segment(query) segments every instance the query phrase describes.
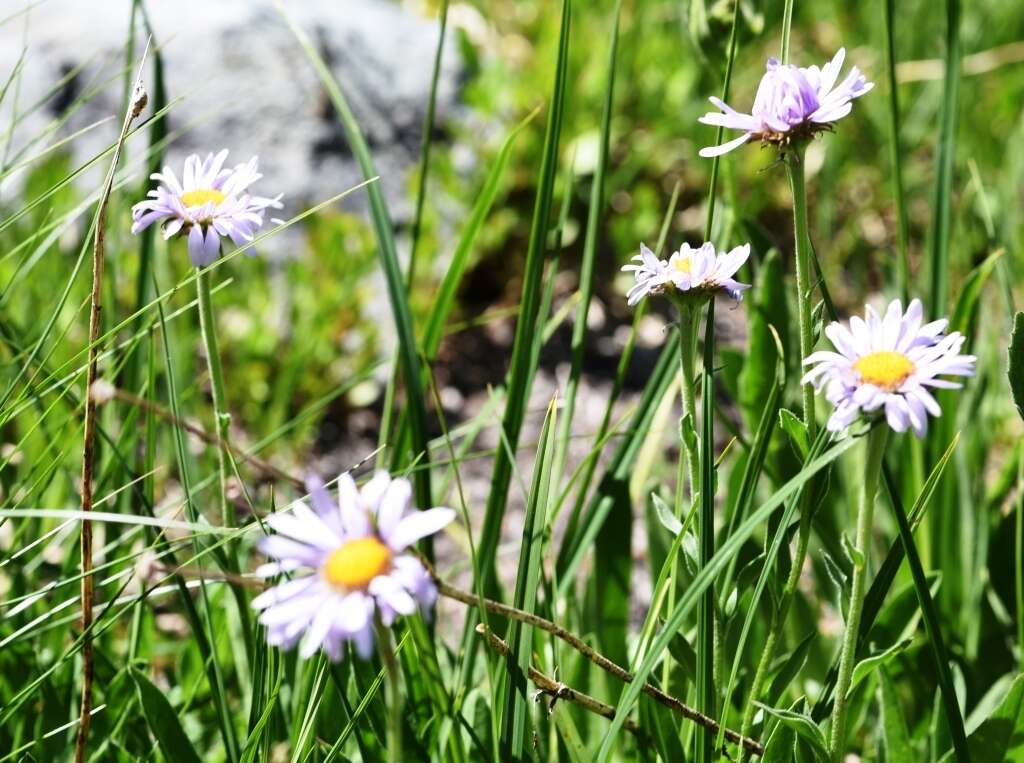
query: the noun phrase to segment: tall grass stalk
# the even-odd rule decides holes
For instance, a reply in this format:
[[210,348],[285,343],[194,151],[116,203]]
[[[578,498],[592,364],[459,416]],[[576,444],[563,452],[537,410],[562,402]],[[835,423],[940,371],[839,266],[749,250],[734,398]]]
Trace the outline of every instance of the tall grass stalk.
[[846,716],[850,687],[856,656],[855,650],[863,607],[868,568],[875,499],[883,463],[886,443],[889,429],[886,423],[877,423],[864,439],[865,447],[864,475],[858,508],[850,598],[840,656],[840,663],[834,701],[829,741],[829,754],[834,763],[841,763],[844,753]]
[[[147,96],[140,83],[146,56],[144,52],[132,89],[131,96],[98,204],[94,229],[92,272],[92,285],[90,297],[88,354],[84,406],[84,440],[80,488],[82,513],[89,513],[93,507],[93,486],[95,465],[96,405],[94,386],[98,378],[99,339],[101,331],[101,323],[105,245],[106,210],[113,187],[115,173],[125,139],[131,124],[146,106]],[[76,763],[83,763],[86,757],[89,730],[92,716],[92,687],[94,675],[93,648],[93,612],[94,584],[92,572],[92,523],[83,519],[80,530],[80,553],[81,583],[80,587],[82,635],[82,683],[79,722],[76,734],[74,756]]]

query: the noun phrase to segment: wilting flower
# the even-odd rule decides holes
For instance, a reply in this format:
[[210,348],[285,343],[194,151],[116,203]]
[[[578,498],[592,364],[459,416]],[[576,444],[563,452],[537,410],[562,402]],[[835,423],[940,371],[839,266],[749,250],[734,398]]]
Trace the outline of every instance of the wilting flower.
[[448,507],[409,512],[411,489],[408,479],[393,479],[381,470],[360,490],[347,472],[339,478],[337,503],[318,480],[307,484],[313,508],[299,500],[290,511],[271,515],[264,521],[278,533],[261,539],[258,548],[277,561],[260,566],[256,573],[264,578],[286,572],[298,575],[257,596],[251,605],[262,612],[259,619],[268,629],[268,643],[289,649],[301,640],[300,654],[307,658],[323,647],[332,661],[340,659],[345,641],[351,641],[364,659],[372,653],[374,618],[389,627],[398,615],[412,615],[418,607],[427,610],[435,603],[438,592],[428,572],[416,557],[402,552],[418,540],[439,531],[453,519],[456,513]]
[[641,243],[641,253],[632,258],[638,264],[627,264],[621,270],[634,273],[636,283],[627,294],[627,302],[631,307],[648,295],[664,294],[703,298],[723,293],[735,300],[742,300],[742,291],[750,287],[732,278],[749,257],[750,245],[746,244],[735,248],[727,253],[718,253],[712,243],[706,242],[696,249],[685,244],[667,260],[661,260],[645,245]]
[[974,356],[959,354],[966,338],[959,333],[944,334],[948,321],[944,319],[922,325],[922,306],[920,300],[913,299],[904,314],[900,300],[892,301],[882,318],[868,305],[865,320],[854,315],[848,327],[834,321],[824,331],[838,352],[816,351],[802,361],[804,365],[813,365],[802,380],[802,384],[813,383],[818,390],[827,385],[826,397],[836,407],[828,422],[828,430],[843,431],[862,413],[884,415],[890,427],[899,433],[910,427],[921,438],[927,431],[928,415],[941,416],[941,410],[929,388],[959,388],[961,384],[938,378],[940,376],[973,376],[976,360]]
[[263,176],[258,171],[258,158],[253,156],[248,162],[229,169],[222,167],[229,151],[225,149],[215,155],[209,154],[204,162],[196,153],[186,159],[181,183],[170,167],[164,167],[162,173],[154,173],[151,178],[159,182],[158,187],[148,193],[149,198],[134,205],[132,209],[133,222],[132,233],[136,234],[155,222],[164,219],[163,234],[166,240],[179,233],[187,236],[190,259],[195,266],[202,267],[213,263],[220,255],[220,237],[227,236],[240,248],[253,240],[256,231],[262,226],[265,209],[281,207],[280,196],[269,198],[252,195],[246,189]]
[[809,137],[849,114],[852,108],[852,100],[868,92],[873,86],[854,65],[841,83],[836,85],[845,56],[845,50],[841,48],[832,60],[823,67],[812,66],[804,68],[781,63],[773,57],[767,61],[766,72],[761,79],[750,114],[740,113],[715,96],[708,100],[721,112],[709,112],[699,119],[701,123],[743,131],[743,135],[721,145],[700,149],[701,157],[714,157],[728,152],[753,139],[784,146],[796,138]]

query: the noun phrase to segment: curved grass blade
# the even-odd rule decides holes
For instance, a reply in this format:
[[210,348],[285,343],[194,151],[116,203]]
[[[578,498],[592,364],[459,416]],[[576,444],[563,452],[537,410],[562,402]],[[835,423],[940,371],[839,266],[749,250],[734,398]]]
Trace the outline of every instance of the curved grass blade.
[[513,128],[503,143],[479,192],[475,203],[457,244],[451,261],[440,284],[425,322],[422,338],[423,353],[428,360],[435,357],[444,334],[446,322],[476,239],[489,213],[500,188],[500,182],[508,163],[515,140],[538,112],[539,108],[533,111]]
[[[421,367],[404,278],[399,265],[390,214],[379,183],[371,183],[367,189],[382,268],[386,279],[389,299],[398,336],[398,349],[406,390],[406,408],[409,418],[414,460],[419,459],[424,464],[429,458],[426,430],[425,397],[423,393]],[[345,96],[335,78],[305,32],[297,26],[280,4],[278,9],[309,59],[338,114],[340,122],[366,181],[377,175],[369,148]],[[432,505],[429,468],[416,471],[413,477],[417,504],[424,508]]]

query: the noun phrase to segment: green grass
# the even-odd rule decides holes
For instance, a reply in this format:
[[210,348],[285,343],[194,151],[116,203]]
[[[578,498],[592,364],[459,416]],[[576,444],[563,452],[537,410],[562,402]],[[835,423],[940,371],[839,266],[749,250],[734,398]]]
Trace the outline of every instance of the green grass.
[[[126,7],[122,49],[73,51],[90,80],[59,113],[47,113],[65,81],[32,102],[19,93],[35,48],[31,12],[4,13],[0,24],[26,24],[25,51],[0,78],[0,105],[18,104],[0,127],[0,568],[0,761],[73,761],[88,640],[81,630],[80,497],[88,360],[118,392],[95,407],[93,705],[85,761],[727,761],[761,750],[766,761],[825,760],[853,568],[866,557],[866,598],[853,645],[843,748],[867,761],[1024,760],[1024,450],[1023,250],[1024,94],[1024,18],[1011,0],[928,5],[644,0],[432,2],[400,6],[433,22],[437,45],[423,98],[425,135],[403,181],[415,212],[409,226],[397,225],[380,186],[375,148],[350,107],[352,71],[324,60],[311,31],[275,14],[294,62],[317,76],[363,178],[326,199],[286,199],[285,224],[265,226],[256,247],[272,249],[289,227],[288,258],[244,258],[234,246],[200,276],[188,263],[184,241],[130,232],[130,206],[144,196],[168,149],[200,119],[166,69],[170,30],[151,29],[142,1]],[[768,56],[819,66],[840,46],[877,87],[802,157],[810,311],[802,339],[824,349],[823,324],[889,298],[922,297],[931,318],[947,316],[979,363],[963,389],[943,391],[927,438],[889,434],[866,555],[853,547],[865,426],[838,440],[823,429],[830,405],[818,396],[814,421],[803,423],[793,213],[787,168],[753,145],[711,162],[696,152],[724,134],[698,123],[710,94],[749,107]],[[263,518],[303,497],[302,478],[326,464],[351,466],[360,482],[377,465],[413,480],[417,505],[456,507],[458,520],[419,550],[461,594],[442,597],[437,611],[398,620],[389,638],[394,659],[307,659],[269,645],[250,608]],[[662,255],[708,238],[723,250],[750,241],[753,255],[738,277],[753,286],[739,306],[723,300],[704,313],[694,419],[680,419],[679,336],[671,303],[654,298],[628,309],[623,265],[645,240]],[[104,187],[86,180],[116,160],[115,119],[85,124],[81,111],[103,90],[125,103],[148,36],[147,109],[130,129],[102,219],[107,251],[98,339],[89,341],[90,260]],[[461,57],[460,108],[444,116],[438,107],[442,55]],[[229,448],[218,451],[215,403],[230,414]],[[109,143],[88,157],[76,148],[99,133]],[[21,130],[28,113],[48,116],[35,136]],[[729,732],[744,726],[752,739],[745,754]],[[790,571],[801,538],[808,544],[804,567]],[[692,479],[681,439],[695,449]],[[751,687],[764,654],[763,686]]]

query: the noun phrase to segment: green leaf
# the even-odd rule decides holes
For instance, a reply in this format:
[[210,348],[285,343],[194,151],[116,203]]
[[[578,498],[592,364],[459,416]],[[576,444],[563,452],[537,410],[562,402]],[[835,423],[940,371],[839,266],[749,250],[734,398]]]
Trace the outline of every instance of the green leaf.
[[765,752],[761,759],[761,763],[794,763],[794,749],[796,742],[796,733],[789,725],[778,723],[775,727],[765,747]]
[[653,701],[647,697],[642,697],[639,706],[639,717],[643,728],[652,732],[653,741],[662,761],[686,761],[686,755],[680,740],[678,717],[673,715],[666,707]]
[[770,687],[766,696],[769,704],[773,705],[777,703],[787,688],[793,685],[806,662],[809,651],[817,635],[817,631],[812,631],[805,636],[788,656],[771,683]]
[[946,312],[949,266],[949,253],[952,221],[951,202],[953,191],[961,67],[960,24],[960,0],[946,0],[946,39],[942,104],[938,150],[936,154],[936,180],[932,208],[934,215],[929,237],[931,245],[929,254],[930,296],[928,307],[933,313],[942,314]]
[[[502,422],[502,431],[509,447],[498,449],[492,469],[492,478],[485,508],[477,554],[484,565],[482,572],[484,590],[493,589],[496,576],[494,562],[512,474],[512,459],[516,450],[534,372],[533,353],[540,301],[546,246],[568,77],[567,73],[572,1],[563,0],[555,77],[543,147],[520,302],[508,378],[506,406]],[[469,649],[474,649],[478,641],[468,628],[463,643]]]
[[1000,249],[991,254],[971,272],[961,290],[949,323],[950,329],[963,333],[967,333],[973,320],[982,289],[993,272],[998,261],[1004,254],[1006,250]]
[[874,671],[888,664],[893,659],[908,648],[912,643],[912,639],[907,639],[895,644],[883,651],[863,659],[855,665],[847,695],[849,697],[857,687],[859,683]]
[[1014,403],[1020,416],[1024,419],[1024,312],[1017,312],[1015,315],[1008,353],[1008,377]]
[[143,715],[165,758],[169,761],[185,763],[200,763],[201,759],[186,735],[175,711],[168,701],[163,691],[157,688],[145,675],[133,668],[128,669],[135,684]]
[[[1005,697],[995,710],[968,738],[968,746],[971,761],[999,761],[1003,763],[1021,763],[1024,759],[1024,674],[1019,674],[1012,683]],[[953,751],[942,757],[942,763],[953,759]]]
[[771,249],[761,262],[749,309],[749,336],[746,358],[739,376],[739,402],[749,429],[755,431],[768,401],[779,363],[779,349],[774,331],[780,337],[787,337],[789,332],[785,281],[783,263],[777,249]]
[[879,684],[878,695],[879,708],[882,721],[882,742],[885,752],[886,760],[895,763],[899,761],[910,761],[914,759],[913,750],[906,724],[892,681],[887,671],[883,666],[879,666],[877,671]]
[[809,448],[809,441],[806,426],[798,416],[788,409],[783,408],[779,412],[779,422],[781,427],[786,434],[801,459],[806,459]]
[[778,719],[780,723],[790,728],[797,734],[798,738],[808,743],[813,750],[816,760],[823,761],[828,761],[827,747],[825,738],[821,730],[809,716],[792,710],[772,708],[759,702],[754,703],[768,714]]
[[682,532],[683,526],[680,520],[676,518],[672,510],[656,492],[652,492],[651,496],[657,517],[662,526],[670,533],[675,536]]
[[594,291],[594,267],[605,195],[605,180],[608,161],[612,114],[614,110],[614,92],[622,0],[617,0],[614,11],[605,81],[604,96],[597,160],[591,187],[582,260],[579,269],[579,290],[580,298],[573,326],[570,348],[571,364],[563,401],[564,409],[558,447],[554,457],[557,475],[561,475],[566,461],[574,419],[577,394],[583,370],[584,355],[588,316]]
[[[905,547],[901,539],[897,539],[892,544],[865,597],[857,644],[858,654],[867,643],[867,636],[880,612],[905,556]],[[909,513],[911,532],[921,522],[932,495],[959,441],[959,433],[952,438],[945,452],[935,465],[918,495]],[[812,710],[812,717],[820,721],[828,714],[838,673],[837,664],[832,664],[822,690]],[[883,466],[883,478],[896,515],[903,515],[904,508],[894,479],[887,466]],[[927,576],[924,580],[925,590],[929,590]]]

